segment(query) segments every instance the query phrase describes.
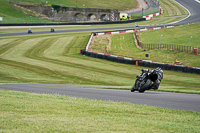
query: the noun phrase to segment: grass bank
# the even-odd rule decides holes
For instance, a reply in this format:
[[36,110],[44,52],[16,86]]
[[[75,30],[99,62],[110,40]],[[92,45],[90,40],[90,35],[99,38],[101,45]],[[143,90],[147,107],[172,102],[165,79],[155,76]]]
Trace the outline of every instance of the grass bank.
[[[9,37],[0,37],[0,63],[1,61],[0,70],[0,81],[3,83],[39,83],[62,84],[75,84],[108,85],[121,86],[120,88],[126,89],[130,89],[134,82],[136,77],[141,71],[142,67],[111,62],[103,60],[82,56],[79,52],[80,49],[85,49],[85,48],[90,36],[90,32],[83,33],[69,33],[41,35],[33,35]],[[164,78],[159,89],[162,90],[177,92],[200,93],[200,82],[199,84],[200,75],[183,73],[168,71],[164,71]],[[121,37],[117,36],[114,38],[116,46],[111,45],[111,49],[116,47],[117,51],[113,54],[124,56],[128,56],[128,54],[132,53],[134,54],[133,58],[138,58],[134,55],[138,55],[140,57],[144,57],[144,54],[148,51],[143,51],[134,47],[133,42],[133,38],[132,34],[121,34]],[[121,50],[125,51],[120,53]],[[129,45],[123,45],[125,44],[131,44]],[[152,56],[150,53],[150,57]]]
[[69,132],[175,132],[179,133],[187,132],[198,133],[200,129],[199,127],[200,123],[199,119],[200,113],[191,111],[182,111],[163,108],[154,107],[131,104],[132,103],[123,103],[107,101],[94,100],[56,95],[41,94],[22,92],[4,90],[0,89],[1,105],[0,111],[2,115],[0,121],[0,132]]
[[[164,50],[154,50],[144,49],[140,49],[136,47],[133,35],[133,33],[128,33],[124,34],[112,35],[101,36],[97,36],[94,41],[93,46],[92,44],[91,50],[95,52],[106,53],[120,56],[133,58],[135,59],[150,60],[154,62],[158,62],[171,64],[173,63],[175,59],[182,62],[182,66],[183,65],[187,66],[200,67],[200,57],[196,55],[180,52]],[[148,41],[156,39],[160,41],[160,36],[156,37],[155,34],[151,33],[151,31],[147,32],[149,33],[143,32],[142,33],[139,39],[144,43],[142,39],[141,38],[149,37],[149,40],[146,41],[150,43],[152,42]],[[162,38],[162,44],[164,41],[165,34],[169,33],[170,36],[172,36],[170,32],[166,31],[169,30],[166,29]],[[145,57],[145,54],[149,54],[149,58]],[[180,32],[180,35],[185,36],[185,35]],[[175,36],[173,36],[174,40],[176,40],[177,41]],[[160,32],[158,31],[160,30],[156,31],[154,32]],[[181,37],[179,38],[183,38],[185,37]],[[175,31],[172,32],[176,32],[176,29]],[[165,40],[169,40],[169,37],[168,39]],[[169,29],[170,30],[172,30],[173,29]]]
[[[140,36],[139,41],[140,39],[143,43],[150,44],[160,44],[160,38],[163,44],[172,44],[188,46],[191,44],[192,47],[200,47],[200,39],[199,41],[200,33],[200,23],[196,23],[194,24],[187,25],[175,27],[174,28],[164,29],[148,31],[140,32]],[[163,35],[162,38],[159,37],[161,37],[161,33]],[[192,39],[191,37],[192,35]]]

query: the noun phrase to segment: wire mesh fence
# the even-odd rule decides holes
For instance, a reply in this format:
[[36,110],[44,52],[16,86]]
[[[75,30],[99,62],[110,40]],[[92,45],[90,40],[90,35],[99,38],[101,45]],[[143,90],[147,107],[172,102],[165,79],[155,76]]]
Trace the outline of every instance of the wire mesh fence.
[[200,47],[182,46],[184,45],[167,44],[142,44],[139,46],[145,49],[156,49],[169,50],[183,52],[198,54],[200,54]]
[[139,41],[138,36],[137,38],[137,34],[135,31],[134,35],[135,33],[135,38],[137,42],[137,43],[141,48],[146,49],[154,49],[169,50],[183,52],[192,53],[200,55],[200,47],[182,46],[184,45],[167,44],[160,44],[162,43],[158,44],[145,44]]

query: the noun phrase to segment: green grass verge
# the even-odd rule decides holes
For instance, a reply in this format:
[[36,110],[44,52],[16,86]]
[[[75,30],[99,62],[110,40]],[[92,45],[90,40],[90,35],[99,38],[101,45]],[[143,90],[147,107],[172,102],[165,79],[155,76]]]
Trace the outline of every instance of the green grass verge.
[[[200,39],[199,41],[200,33],[200,23],[197,23],[193,24],[181,26],[176,27],[167,29],[156,30],[140,32],[139,34],[141,33],[139,40],[140,40],[144,43],[149,44],[160,44],[160,38],[161,34],[163,35],[161,39],[163,45],[164,44],[172,44],[188,46],[190,45],[190,38],[191,40],[191,46],[194,47],[200,47]],[[192,35],[192,39],[191,37]]]
[[[62,84],[81,84],[102,85],[106,85],[123,86],[120,88],[130,89],[133,84],[134,84],[135,78],[141,71],[140,70],[145,67],[140,67],[132,65],[121,64],[89,57],[83,56],[79,54],[79,50],[85,48],[90,36],[90,32],[86,32],[82,33],[67,33],[57,34],[17,36],[13,37],[0,37],[0,63],[1,61],[0,70],[0,81],[3,83],[9,82],[16,83],[24,83],[22,82],[31,83],[39,83]],[[185,92],[196,93],[200,93],[200,82],[199,84],[200,75],[183,73],[168,71],[164,71],[164,78],[159,89],[162,90]],[[132,34],[120,34],[123,36],[115,38],[116,46],[112,45],[111,48],[115,47],[119,48],[117,52],[112,54],[121,55],[132,53],[142,54],[139,57],[143,57],[146,52],[135,48],[133,44],[133,39]],[[122,51],[120,54],[120,50],[126,51],[123,53]],[[127,43],[132,45],[123,45]]]
[[94,100],[56,95],[41,94],[22,92],[4,90],[0,89],[0,96],[1,98],[0,103],[1,107],[0,110],[1,114],[0,125],[0,132],[69,132],[174,132],[181,133],[185,132],[198,133],[200,129],[199,127],[200,123],[199,119],[200,113],[191,111],[184,111],[162,108],[147,106],[137,105],[129,103],[123,103],[107,101]]

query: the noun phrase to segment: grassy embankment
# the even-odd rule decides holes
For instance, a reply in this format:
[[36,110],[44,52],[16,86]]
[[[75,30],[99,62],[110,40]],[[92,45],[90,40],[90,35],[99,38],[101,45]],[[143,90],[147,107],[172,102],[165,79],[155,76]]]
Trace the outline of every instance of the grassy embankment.
[[[159,62],[172,64],[173,63],[175,59],[182,62],[182,65],[186,66],[199,67],[200,69],[200,56],[195,55],[182,52],[171,51],[163,50],[150,50],[138,49],[135,45],[134,39],[133,37],[133,33],[128,34],[109,35],[103,36],[98,36],[94,42],[92,49],[92,51],[105,53],[122,56],[145,60],[150,60],[154,62]],[[199,43],[200,31],[199,33],[200,27],[200,22],[195,24],[183,26],[167,29],[165,29],[150,31],[139,32],[138,34],[140,35],[139,39],[140,41],[141,39],[142,43],[150,44],[159,44],[160,42],[160,37],[162,33],[163,35],[161,39],[163,44],[173,44],[180,45],[189,46],[190,40],[190,36],[192,36],[191,42],[191,46],[196,47],[200,47]],[[148,58],[144,57],[147,52],[150,56]]]
[[92,132],[133,132],[137,133],[142,132],[159,132],[194,133],[199,133],[200,129],[199,127],[200,123],[199,119],[200,113],[191,111],[183,111],[147,106],[137,105],[129,103],[121,103],[108,101],[92,100],[80,98],[55,95],[41,94],[30,93],[13,91],[1,90],[0,88],[0,95],[1,99],[0,103],[1,107],[0,110],[1,114],[0,125],[0,132],[16,132],[14,133],[23,132]]

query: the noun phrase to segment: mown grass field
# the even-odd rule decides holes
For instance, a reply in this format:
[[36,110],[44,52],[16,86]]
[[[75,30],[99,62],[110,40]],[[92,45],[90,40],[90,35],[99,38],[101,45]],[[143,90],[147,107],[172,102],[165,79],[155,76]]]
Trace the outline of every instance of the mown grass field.
[[[60,34],[40,35],[14,36],[16,37],[0,37],[0,59],[1,63],[0,70],[0,81],[4,83],[13,82],[22,83],[26,82],[31,83],[40,83],[63,84],[84,84],[109,85],[120,86],[124,89],[130,89],[134,82],[135,78],[141,71],[142,67],[111,62],[103,60],[82,56],[79,52],[80,49],[85,49],[87,43],[91,33],[64,33]],[[200,85],[199,81],[200,75],[183,73],[168,71],[164,71],[164,79],[160,87],[160,90],[165,91],[187,92],[192,93],[199,93],[200,89]],[[131,34],[123,34],[127,36],[122,37],[116,36],[116,47],[118,47],[117,53],[112,54],[119,55],[125,55],[119,52],[120,50],[125,51],[126,49],[126,53],[138,53],[145,54],[146,52],[137,49],[132,45],[122,45],[128,42],[133,43],[133,38]],[[106,48],[102,46],[102,48]],[[118,42],[119,37],[119,44]]]
[[182,111],[163,108],[154,107],[131,104],[132,103],[121,103],[108,101],[92,100],[80,98],[56,95],[40,94],[23,92],[13,91],[4,90],[0,89],[0,103],[1,107],[0,110],[1,114],[0,125],[0,132],[6,132],[4,133],[13,132],[17,133],[20,132],[81,132],[85,133],[92,132],[133,132],[137,133],[142,132],[168,132],[187,133],[185,132],[198,133],[200,130],[199,126],[200,122],[199,119],[200,113],[191,111]]

